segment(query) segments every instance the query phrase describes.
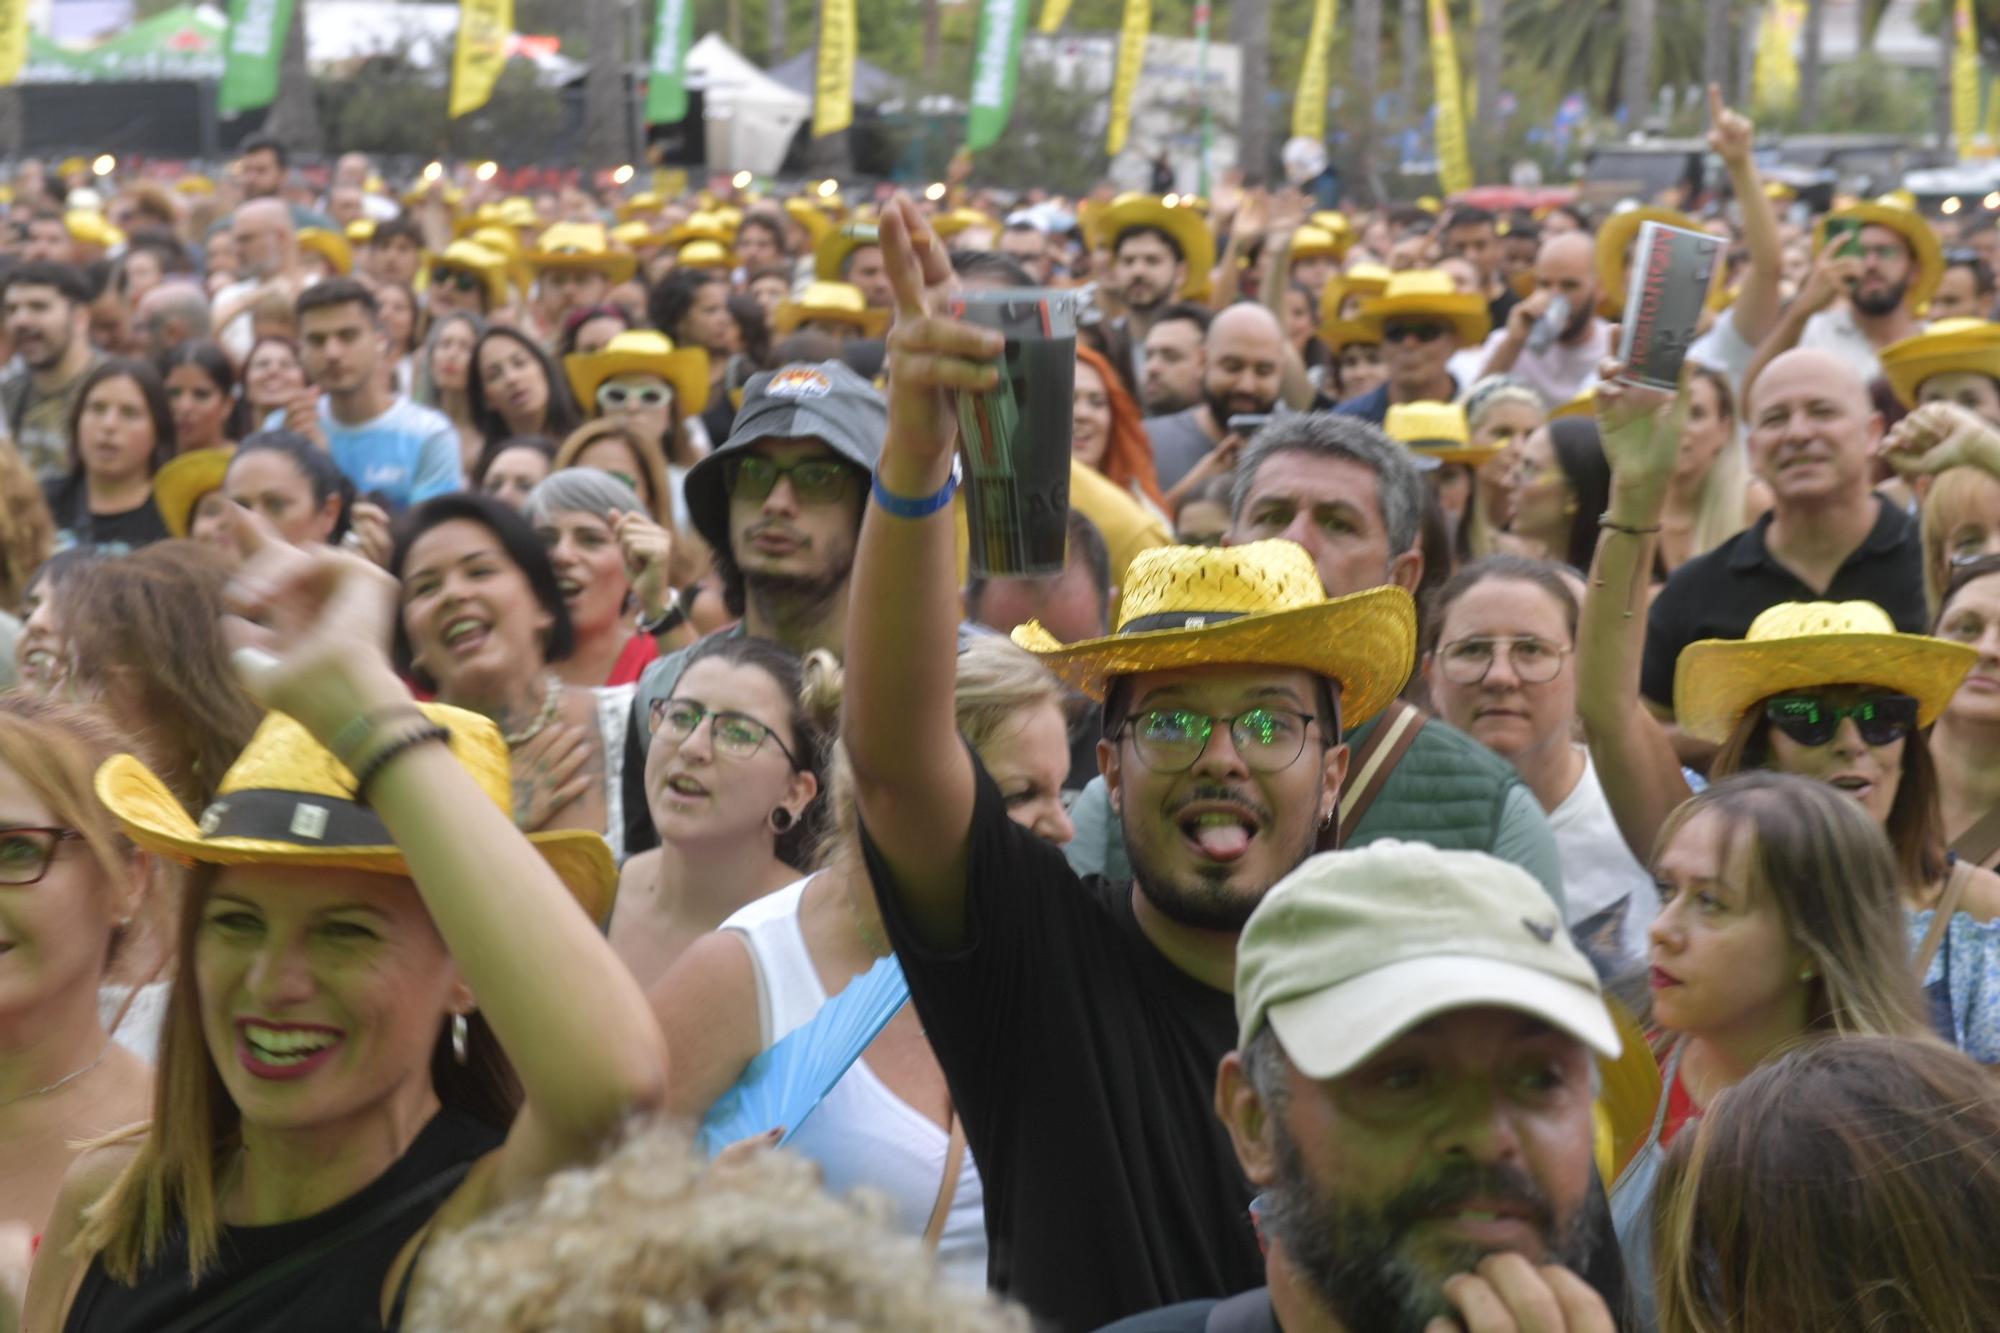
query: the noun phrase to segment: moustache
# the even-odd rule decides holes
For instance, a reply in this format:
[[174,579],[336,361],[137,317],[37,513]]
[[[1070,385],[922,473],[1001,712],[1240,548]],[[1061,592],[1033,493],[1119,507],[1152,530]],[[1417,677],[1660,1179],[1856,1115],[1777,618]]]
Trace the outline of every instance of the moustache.
[[776,520],[765,520],[752,525],[745,533],[746,540],[753,540],[765,534],[775,534],[802,545],[808,544],[808,539],[787,524]]
[[1553,1238],[1555,1228],[1554,1209],[1548,1198],[1531,1176],[1516,1166],[1485,1165],[1462,1159],[1453,1161],[1393,1197],[1382,1209],[1382,1218],[1398,1234],[1474,1199],[1512,1205],[1527,1213],[1534,1226],[1546,1238]]
[[1250,812],[1265,826],[1273,822],[1272,812],[1253,792],[1221,784],[1199,784],[1172,806],[1168,813],[1170,819],[1177,817],[1182,810],[1199,803],[1229,803],[1241,806]]

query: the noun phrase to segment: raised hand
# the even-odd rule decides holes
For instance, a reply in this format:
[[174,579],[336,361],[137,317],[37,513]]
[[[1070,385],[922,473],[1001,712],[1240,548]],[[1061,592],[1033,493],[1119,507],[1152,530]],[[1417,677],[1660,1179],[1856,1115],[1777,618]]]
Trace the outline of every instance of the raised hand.
[[1458,1322],[1441,1317],[1430,1321],[1425,1333],[1555,1333],[1617,1333],[1609,1311],[1596,1291],[1568,1269],[1553,1265],[1535,1266],[1517,1252],[1501,1252],[1484,1258],[1473,1273],[1459,1274],[1447,1280],[1442,1290],[1457,1312]]
[[1679,458],[1679,447],[1688,409],[1690,374],[1685,365],[1677,393],[1617,382],[1624,366],[1609,360],[1600,367],[1600,381],[1593,392],[1602,448],[1612,469],[1612,506],[1615,513],[1628,503],[1641,513],[1617,513],[1618,521],[1644,527],[1656,518]]
[[879,231],[885,265],[896,299],[896,317],[887,342],[889,429],[883,465],[885,484],[897,489],[889,474],[892,453],[919,470],[952,452],[956,437],[956,420],[950,395],[954,391],[981,391],[995,386],[999,374],[994,362],[1005,347],[1001,334],[950,317],[947,306],[958,286],[945,249],[909,199],[898,193],[883,210]]
[[387,569],[393,549],[393,537],[390,517],[383,507],[370,501],[355,501],[349,512],[350,528],[342,544],[377,565]]
[[1837,299],[1845,296],[1860,275],[1862,264],[1859,258],[1838,256],[1838,250],[1849,240],[1845,235],[1829,236],[1825,245],[1816,257],[1806,283],[1797,297],[1809,311],[1823,311]]
[[641,606],[649,617],[666,608],[668,593],[668,568],[672,553],[672,535],[648,516],[636,511],[629,511],[618,516],[613,526],[613,534],[620,547],[633,590]]
[[1890,430],[1875,451],[1902,476],[1932,475],[1957,466],[1977,466],[2000,475],[2000,430],[1972,411],[1954,403],[1936,402],[1919,407]]
[[1737,166],[1750,162],[1754,143],[1754,126],[1748,118],[1728,107],[1718,85],[1710,84],[1707,89],[1711,124],[1707,137],[1708,146],[1728,165]]

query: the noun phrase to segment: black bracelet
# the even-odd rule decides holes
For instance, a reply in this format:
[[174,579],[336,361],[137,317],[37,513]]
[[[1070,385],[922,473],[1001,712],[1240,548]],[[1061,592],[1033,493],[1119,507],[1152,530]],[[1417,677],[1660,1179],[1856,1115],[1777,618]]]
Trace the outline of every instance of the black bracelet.
[[442,725],[430,723],[393,739],[371,756],[356,776],[355,799],[361,805],[368,805],[368,788],[390,762],[401,755],[421,745],[436,742],[449,743],[452,733]]
[[653,638],[677,628],[688,620],[684,603],[677,592],[670,605],[655,618],[647,618],[642,611],[636,622],[636,627],[639,632]]
[[1662,527],[1659,523],[1643,527],[1631,526],[1613,522],[1610,513],[1600,515],[1599,522],[1600,529],[1631,535],[1647,535],[1656,534],[1662,531]]

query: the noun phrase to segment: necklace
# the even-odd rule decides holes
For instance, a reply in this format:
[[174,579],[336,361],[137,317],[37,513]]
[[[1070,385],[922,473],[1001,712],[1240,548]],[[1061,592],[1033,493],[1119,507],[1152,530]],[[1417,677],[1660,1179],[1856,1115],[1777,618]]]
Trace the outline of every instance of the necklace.
[[114,1043],[108,1039],[96,1056],[88,1063],[57,1080],[44,1086],[19,1093],[0,1101],[0,1109],[56,1091],[94,1070],[106,1057]]
[[556,717],[562,697],[562,685],[557,677],[551,675],[546,678],[544,698],[542,708],[532,722],[519,731],[502,731],[503,740],[511,747],[521,746],[541,733]]

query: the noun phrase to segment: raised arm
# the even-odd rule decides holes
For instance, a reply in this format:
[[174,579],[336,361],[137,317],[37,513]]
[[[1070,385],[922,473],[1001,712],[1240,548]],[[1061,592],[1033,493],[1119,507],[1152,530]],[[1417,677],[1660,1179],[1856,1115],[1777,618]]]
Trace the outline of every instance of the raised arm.
[[1878,444],[1876,452],[1904,477],[1936,474],[1955,467],[1969,466],[2000,478],[2000,430],[1975,413],[1955,403],[1935,402],[1917,408],[1890,430]]
[[[918,518],[899,516],[871,498],[857,547],[850,589],[842,728],[862,820],[891,871],[902,908],[925,943],[944,950],[965,937],[966,849],[975,800],[972,762],[957,734],[954,708],[956,631],[959,615],[953,518],[949,505]],[[994,362],[1004,345],[1000,334],[946,318],[940,312],[954,280],[943,248],[907,200],[898,196],[885,210],[880,227],[884,258],[897,298],[897,319],[888,339],[889,425],[876,482],[892,496],[915,501],[937,494],[950,480],[956,431],[950,389],[989,389],[998,381]]]
[[[665,1086],[665,1046],[642,991],[556,873],[444,745],[419,743],[400,750],[380,767],[366,795],[408,862],[411,878],[481,1011],[515,1068],[524,1092],[524,1106],[494,1163],[455,1194],[442,1217],[462,1220],[597,1151],[627,1115],[659,1105]],[[236,520],[252,557],[230,587],[230,634],[246,684],[260,702],[291,715],[327,746],[362,767],[426,724],[383,653],[394,612],[395,581],[359,557],[329,550],[308,551],[286,545],[266,526],[239,511]]]
[[1667,733],[1645,707],[1639,691],[1649,583],[1668,486],[1676,460],[1689,395],[1685,378],[1676,398],[1615,383],[1621,367],[1608,361],[1601,371],[1596,402],[1603,449],[1612,467],[1611,493],[1590,575],[1577,633],[1578,705],[1597,773],[1622,835],[1641,862],[1649,860],[1657,833],[1671,809],[1691,795]]
[[1771,332],[1780,306],[1781,251],[1775,214],[1753,160],[1754,128],[1748,119],[1727,106],[1717,85],[1708,86],[1711,127],[1707,142],[1725,164],[1742,216],[1745,241],[1750,255],[1750,268],[1734,300],[1732,316],[1738,336],[1754,348]]
[[1838,257],[1836,252],[1846,239],[1841,236],[1830,236],[1816,259],[1806,284],[1774,322],[1770,332],[1758,342],[1757,350],[1743,377],[1738,402],[1749,402],[1751,388],[1764,366],[1784,352],[1796,347],[1810,318],[1828,307],[1845,293],[1860,270],[1860,259]]

